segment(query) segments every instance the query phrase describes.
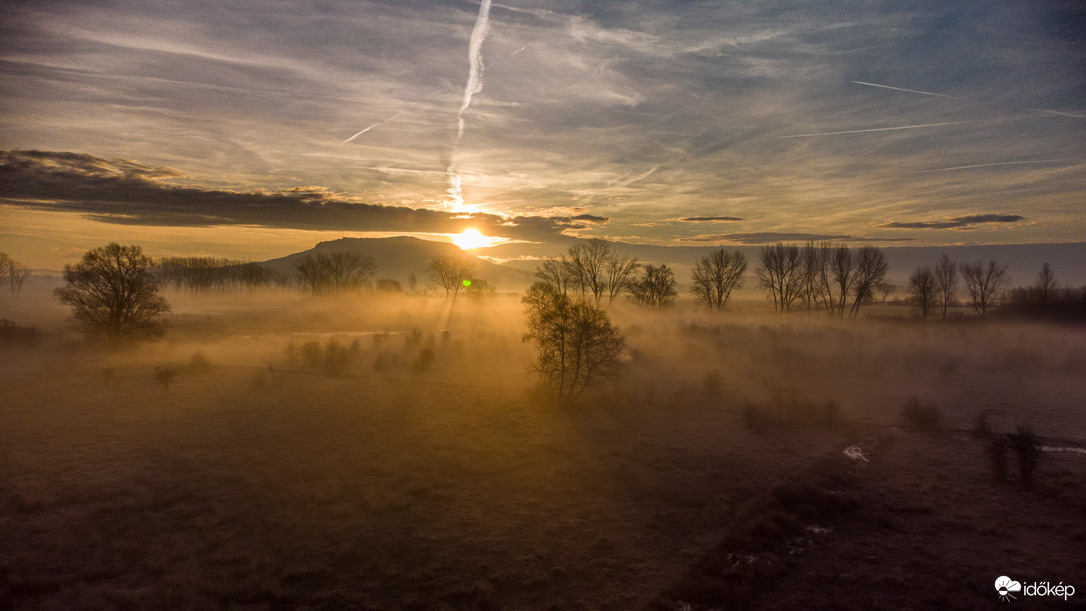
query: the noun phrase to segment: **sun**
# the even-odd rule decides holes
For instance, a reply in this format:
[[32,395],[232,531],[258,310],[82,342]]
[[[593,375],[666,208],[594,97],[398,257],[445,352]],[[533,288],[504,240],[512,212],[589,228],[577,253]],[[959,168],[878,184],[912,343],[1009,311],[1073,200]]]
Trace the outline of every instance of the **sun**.
[[468,250],[472,249],[492,246],[501,241],[500,239],[483,235],[477,229],[469,228],[458,234],[454,234],[450,235],[452,243],[464,250]]

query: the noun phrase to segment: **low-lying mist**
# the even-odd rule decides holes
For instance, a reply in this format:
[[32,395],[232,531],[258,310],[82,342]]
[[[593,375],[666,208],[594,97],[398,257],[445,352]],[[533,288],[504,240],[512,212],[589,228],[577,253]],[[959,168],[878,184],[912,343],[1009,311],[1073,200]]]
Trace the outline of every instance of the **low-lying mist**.
[[[703,608],[725,603],[795,609],[813,599],[842,608],[863,608],[891,596],[903,605],[933,602],[908,584],[988,582],[1015,567],[1086,586],[1086,566],[1070,560],[1086,534],[1074,515],[1086,508],[1084,455],[1076,452],[1046,452],[1030,488],[993,480],[986,457],[987,439],[1026,427],[1049,447],[1082,447],[1086,437],[1086,336],[1058,325],[984,320],[921,324],[874,305],[860,320],[768,312],[763,302],[738,300],[726,312],[706,313],[681,300],[671,308],[651,310],[617,302],[606,310],[625,338],[624,374],[563,403],[550,396],[531,367],[538,347],[523,340],[527,320],[519,293],[450,302],[438,296],[374,291],[335,297],[311,297],[278,290],[202,295],[171,291],[166,338],[109,349],[87,343],[69,330],[47,292],[29,290],[0,315],[39,330],[32,340],[0,346],[0,540],[0,596],[27,607],[306,606],[368,608]],[[931,427],[913,427],[908,404],[935,412]],[[828,573],[852,575],[851,586],[822,589]],[[991,598],[979,587],[959,594],[966,607]]]

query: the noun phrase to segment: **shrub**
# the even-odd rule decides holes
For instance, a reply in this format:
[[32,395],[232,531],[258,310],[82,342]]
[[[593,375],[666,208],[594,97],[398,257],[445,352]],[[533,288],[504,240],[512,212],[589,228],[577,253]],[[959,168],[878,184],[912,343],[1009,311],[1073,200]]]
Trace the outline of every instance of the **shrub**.
[[930,404],[925,405],[921,403],[920,399],[914,396],[909,398],[904,405],[903,412],[908,428],[915,431],[932,432],[939,429],[941,418],[941,414],[937,406]]
[[322,363],[324,354],[323,348],[319,341],[313,340],[304,343],[301,349],[302,358],[305,364],[312,367],[317,367]]
[[212,363],[203,352],[202,350],[198,350],[193,353],[189,360],[187,368],[190,373],[197,374],[204,373],[212,369]]
[[971,432],[973,439],[989,439],[993,435],[988,420],[989,412],[981,410],[974,418]]
[[168,394],[168,390],[170,385],[179,372],[174,366],[155,366],[153,376],[152,374],[153,379],[163,385],[164,390],[164,394]]
[[324,365],[326,373],[333,376],[339,376],[344,374],[352,358],[351,351],[349,347],[342,344],[331,338],[324,349]]

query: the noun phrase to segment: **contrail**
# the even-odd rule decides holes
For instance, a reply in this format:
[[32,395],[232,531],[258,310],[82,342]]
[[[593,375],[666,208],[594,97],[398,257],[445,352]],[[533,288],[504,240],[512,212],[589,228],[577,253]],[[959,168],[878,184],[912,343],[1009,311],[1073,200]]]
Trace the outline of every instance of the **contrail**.
[[851,81],[852,83],[862,85],[899,91],[919,94],[953,99],[961,101],[971,101],[958,97],[945,94],[908,89],[859,81]]
[[912,129],[927,128],[976,122],[974,121],[955,121],[953,122],[948,122],[891,127],[829,132],[804,134],[780,136],[779,138],[793,138],[850,134]]
[[[851,83],[867,86],[918,94],[946,98],[970,103],[983,105],[991,107],[1000,108],[998,105],[988,102],[973,100],[945,94],[910,89],[859,81],[851,81]],[[1077,119],[1085,118],[1081,115],[1044,109],[1034,108],[1028,109],[1028,111],[1060,116]]]
[[469,75],[465,90],[462,104],[458,112],[458,139],[463,135],[464,125],[463,115],[470,105],[472,96],[482,90],[482,74],[484,70],[481,53],[482,44],[489,30],[489,11],[492,0],[483,0],[480,5],[480,10],[470,38],[469,49]]
[[469,107],[473,95],[481,91],[483,87],[482,78],[484,67],[481,52],[483,42],[489,30],[489,12],[492,0],[482,0],[476,22],[471,34],[468,51],[469,65],[469,74],[465,89],[462,103],[457,113],[458,131],[451,160],[447,171],[449,186],[447,192],[451,199],[454,211],[460,211],[463,205],[463,201],[460,176],[455,171],[455,153],[465,129],[464,114]]
[[925,171],[928,172],[943,172],[957,170],[978,168],[1000,166],[1033,164],[1046,164],[1061,163],[1066,160],[1042,160],[1038,161],[1025,161],[1003,162],[980,164],[960,166],[944,168]]
[[341,143],[341,145],[347,144],[360,136],[365,133],[379,126],[389,122],[405,114],[402,112],[390,118],[380,122],[374,124],[369,126],[355,134]]

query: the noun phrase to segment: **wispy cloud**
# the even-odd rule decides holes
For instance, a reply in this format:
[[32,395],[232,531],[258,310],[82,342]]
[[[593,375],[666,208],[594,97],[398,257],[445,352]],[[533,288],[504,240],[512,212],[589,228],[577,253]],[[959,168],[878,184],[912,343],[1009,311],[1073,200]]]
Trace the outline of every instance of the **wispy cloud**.
[[895,221],[883,223],[880,227],[903,229],[965,229],[979,224],[1000,223],[1018,223],[1025,220],[1024,216],[1016,215],[981,214],[977,215],[967,215],[939,221],[925,221],[905,222]]
[[684,222],[736,222],[744,220],[743,218],[726,216],[698,216],[696,217],[684,217],[677,219]]

